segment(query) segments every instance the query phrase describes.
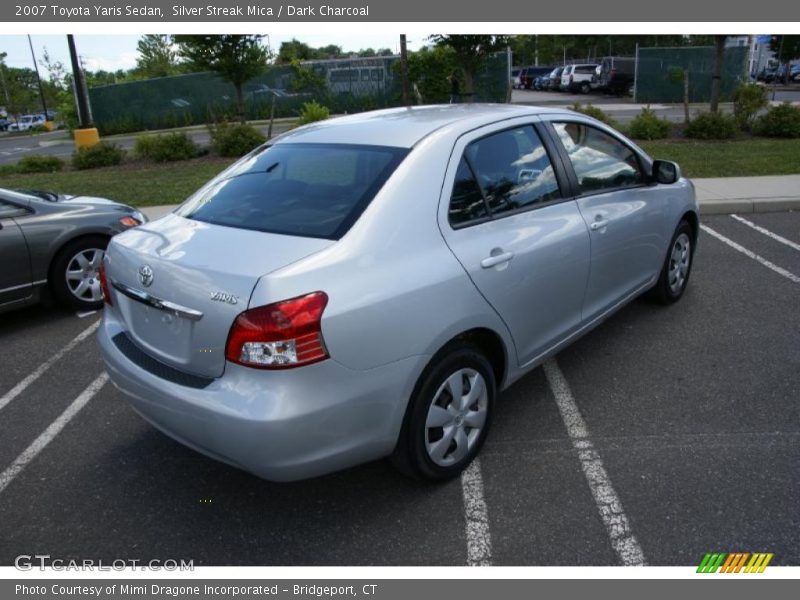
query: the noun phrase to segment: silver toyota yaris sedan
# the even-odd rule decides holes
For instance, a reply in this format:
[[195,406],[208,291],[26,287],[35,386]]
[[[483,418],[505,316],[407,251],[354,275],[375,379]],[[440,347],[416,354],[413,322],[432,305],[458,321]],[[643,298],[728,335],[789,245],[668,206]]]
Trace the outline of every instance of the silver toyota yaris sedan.
[[297,129],[253,151],[209,182],[173,213],[113,238],[106,253],[102,278],[107,304],[98,340],[112,380],[142,417],[175,439],[207,455],[272,480],[303,479],[389,455],[404,472],[432,480],[455,476],[474,458],[486,438],[500,391],[645,291],[664,304],[678,301],[687,286],[697,237],[698,210],[693,187],[672,162],[653,160],[632,142],[596,120],[569,111],[505,105],[449,105],[386,110],[339,118]]

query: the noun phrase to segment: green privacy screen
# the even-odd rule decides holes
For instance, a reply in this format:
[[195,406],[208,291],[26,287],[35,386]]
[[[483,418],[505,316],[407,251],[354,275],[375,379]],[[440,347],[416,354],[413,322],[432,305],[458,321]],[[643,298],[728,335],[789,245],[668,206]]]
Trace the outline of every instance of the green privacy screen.
[[[299,66],[276,66],[245,84],[243,91],[247,119],[269,118],[273,105],[276,117],[297,116],[303,103],[314,100],[328,107],[334,115],[402,105],[399,56],[310,61]],[[89,93],[95,125],[105,134],[141,131],[215,122],[236,117],[235,91],[232,85],[209,73],[197,73],[90,88]],[[475,78],[475,102],[505,102],[508,86],[508,53],[501,52],[485,58]],[[425,103],[448,102],[448,94],[422,98]],[[416,104],[419,98],[412,88],[411,101]]]
[[[714,47],[675,47],[673,48],[640,48],[638,54],[638,65],[636,91],[636,101],[644,103],[661,103],[682,102],[684,93],[683,71],[688,68],[690,102],[709,102],[714,59]],[[731,47],[725,49],[722,72],[722,101],[731,101],[734,90],[740,82],[747,80],[746,69],[749,47]]]

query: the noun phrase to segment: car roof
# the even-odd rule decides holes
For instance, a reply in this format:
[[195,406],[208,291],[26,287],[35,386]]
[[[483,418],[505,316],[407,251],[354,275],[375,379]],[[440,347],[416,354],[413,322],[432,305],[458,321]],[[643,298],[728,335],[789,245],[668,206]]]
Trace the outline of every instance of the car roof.
[[446,104],[395,108],[373,111],[321,121],[291,131],[275,139],[277,143],[332,143],[388,146],[410,148],[435,131],[448,128],[458,135],[482,126],[508,119],[563,111],[543,107],[503,104]]

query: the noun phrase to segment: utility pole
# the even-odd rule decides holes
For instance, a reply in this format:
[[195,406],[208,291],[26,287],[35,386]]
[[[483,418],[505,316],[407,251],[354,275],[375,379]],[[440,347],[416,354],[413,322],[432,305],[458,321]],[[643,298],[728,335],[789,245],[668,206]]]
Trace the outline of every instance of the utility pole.
[[31,37],[32,36],[28,35],[28,39],[35,70],[39,92],[42,105],[45,122],[49,122],[47,106],[45,98],[41,80],[37,61],[35,55]]
[[407,43],[406,34],[400,34],[400,55],[401,67],[402,95],[404,106],[410,106],[408,71]]
[[68,43],[73,74],[73,83],[78,112],[79,124],[79,128],[74,131],[74,140],[77,148],[93,146],[99,142],[99,135],[97,129],[92,126],[92,119],[88,101],[88,95],[83,72],[78,58],[73,35],[67,35]]

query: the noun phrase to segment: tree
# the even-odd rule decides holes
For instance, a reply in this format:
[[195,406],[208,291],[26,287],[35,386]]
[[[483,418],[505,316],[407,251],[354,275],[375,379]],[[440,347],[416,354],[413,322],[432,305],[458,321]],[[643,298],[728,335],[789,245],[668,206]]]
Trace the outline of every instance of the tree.
[[800,35],[786,35],[778,36],[771,36],[769,45],[770,50],[774,52],[777,59],[786,66],[784,70],[784,83],[788,83],[790,72],[788,65],[792,60],[800,58]]
[[461,69],[464,80],[464,93],[468,102],[472,102],[474,97],[474,79],[478,69],[486,56],[505,47],[508,43],[506,36],[486,35],[451,35],[435,34],[429,37],[437,47],[450,47],[455,53],[455,60]]
[[317,58],[317,51],[305,43],[293,38],[288,42],[282,42],[275,60],[276,64],[291,64],[296,61],[302,61],[311,60]]
[[721,83],[722,67],[724,60],[724,56],[726,35],[714,35],[714,58],[710,97],[710,113],[718,113],[718,106],[721,93]]
[[167,35],[147,34],[139,38],[137,45],[138,56],[135,70],[137,74],[144,78],[164,77],[178,73],[177,56],[171,37]]
[[266,70],[270,52],[261,44],[261,35],[176,35],[175,40],[178,45],[179,55],[201,69],[211,71],[234,86],[238,111],[241,123],[246,123],[243,89],[245,83]]

